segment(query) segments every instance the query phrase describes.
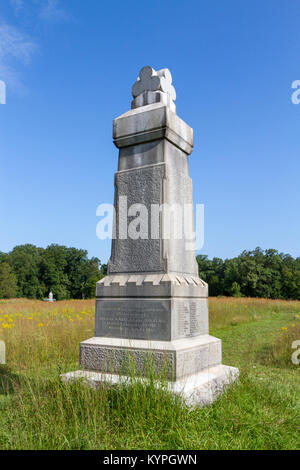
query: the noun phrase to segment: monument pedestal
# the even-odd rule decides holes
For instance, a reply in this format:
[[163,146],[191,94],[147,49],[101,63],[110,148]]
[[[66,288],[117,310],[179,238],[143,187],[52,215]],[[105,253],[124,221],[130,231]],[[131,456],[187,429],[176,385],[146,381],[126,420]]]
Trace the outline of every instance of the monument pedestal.
[[95,386],[102,381],[110,383],[124,382],[133,375],[142,380],[153,374],[168,381],[168,388],[176,393],[181,393],[188,403],[201,405],[210,403],[217,397],[224,387],[237,378],[238,369],[222,365],[222,354],[221,341],[209,335],[208,312],[208,285],[199,278],[194,246],[190,236],[194,229],[193,212],[192,181],[189,175],[188,157],[193,149],[193,130],[176,115],[175,91],[171,83],[171,73],[166,69],[155,72],[151,67],[143,67],[133,89],[132,110],[114,120],[113,132],[115,145],[119,148],[118,170],[115,176],[115,213],[111,257],[108,264],[108,276],[97,283],[96,302],[95,336],[80,344],[80,365],[83,370],[63,375],[64,381],[83,377],[88,384]]
[[[223,393],[224,389],[234,382],[238,378],[239,372],[237,368],[231,367],[224,365],[220,365],[204,369],[196,374],[194,374],[175,381],[169,381],[165,384],[168,391],[178,395],[182,398],[187,405],[192,406],[206,406],[210,405]],[[97,390],[104,385],[111,386],[130,383],[131,377],[114,374],[108,374],[100,372],[79,370],[74,372],[70,372],[62,376],[63,381],[70,382],[80,380],[86,385]],[[148,383],[146,378],[141,378],[138,377],[134,380]]]
[[208,335],[202,335],[197,337],[185,339],[180,339],[172,341],[154,341],[121,339],[117,338],[94,337],[81,343],[80,348],[80,364],[83,370],[87,370],[100,371],[113,374],[120,373],[124,375],[130,375],[131,371],[136,375],[146,376],[150,373],[154,372],[157,377],[175,381],[184,377],[195,374],[201,371],[221,364],[221,340]]

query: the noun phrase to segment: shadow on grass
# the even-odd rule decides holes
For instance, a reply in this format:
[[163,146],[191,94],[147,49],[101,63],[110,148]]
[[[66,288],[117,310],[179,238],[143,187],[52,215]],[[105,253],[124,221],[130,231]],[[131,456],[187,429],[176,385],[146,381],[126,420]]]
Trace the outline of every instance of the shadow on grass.
[[20,384],[20,381],[19,376],[11,372],[11,370],[6,366],[0,366],[0,395],[6,395],[14,393],[16,389]]

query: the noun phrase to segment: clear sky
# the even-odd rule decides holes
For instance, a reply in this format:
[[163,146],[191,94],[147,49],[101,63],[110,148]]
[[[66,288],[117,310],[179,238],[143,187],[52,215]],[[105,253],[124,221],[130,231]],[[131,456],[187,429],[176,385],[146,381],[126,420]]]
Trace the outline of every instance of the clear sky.
[[0,77],[7,85],[6,105],[0,105],[0,153],[1,169],[0,192],[0,251],[8,252],[17,244],[31,243],[43,247],[55,243],[87,249],[90,254],[106,262],[110,254],[110,241],[100,241],[96,236],[96,209],[99,204],[113,202],[113,179],[117,166],[117,151],[112,142],[112,119],[130,109],[131,88],[142,66],[149,65],[156,69],[169,67],[177,94],[177,114],[195,129],[195,149],[190,158],[190,170],[194,186],[194,202],[205,204],[205,243],[201,253],[225,258],[237,255],[244,249],[271,248],[299,257],[300,223],[299,211],[300,205],[299,179],[300,175],[300,105],[291,104],[292,82],[300,78],[300,0],[117,0],[113,2],[98,0],[0,0]]

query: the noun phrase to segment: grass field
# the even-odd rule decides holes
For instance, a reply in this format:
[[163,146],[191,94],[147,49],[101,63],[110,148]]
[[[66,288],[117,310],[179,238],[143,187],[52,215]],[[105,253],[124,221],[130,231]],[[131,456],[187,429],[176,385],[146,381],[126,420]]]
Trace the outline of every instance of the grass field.
[[0,366],[0,449],[259,449],[300,449],[300,365],[294,365],[291,360],[293,340],[300,340],[300,301],[291,302],[257,299],[210,298],[210,334],[223,339],[223,363],[239,367],[241,375],[239,382],[226,391],[222,397],[210,407],[192,410],[182,405],[162,388],[158,390],[152,382],[148,385],[134,384],[113,389],[109,388],[96,392],[79,384],[63,384],[60,380],[60,373],[78,369],[79,342],[93,336],[94,320],[94,300],[57,302],[52,304],[24,299],[0,301],[0,338],[6,342],[7,364]]

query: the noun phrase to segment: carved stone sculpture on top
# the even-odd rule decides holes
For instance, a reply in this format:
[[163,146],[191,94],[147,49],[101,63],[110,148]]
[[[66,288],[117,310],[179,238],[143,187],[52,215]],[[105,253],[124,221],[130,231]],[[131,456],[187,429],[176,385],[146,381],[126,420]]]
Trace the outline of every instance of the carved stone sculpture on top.
[[176,107],[174,102],[176,99],[176,94],[174,86],[172,84],[172,76],[170,72],[167,68],[156,71],[151,66],[144,66],[141,70],[137,79],[132,88],[132,94],[134,99],[131,104],[131,108],[134,109],[143,106],[156,103],[160,103],[168,106],[172,111],[176,112]]

